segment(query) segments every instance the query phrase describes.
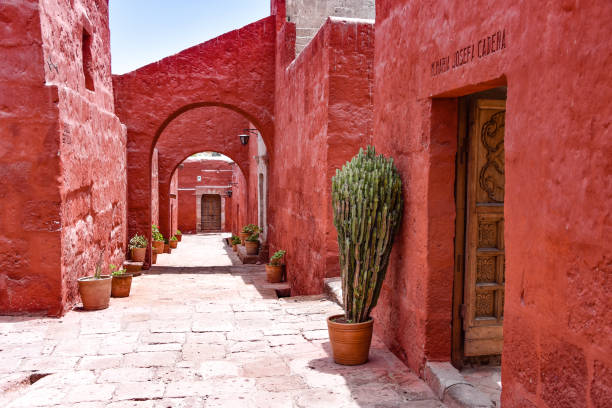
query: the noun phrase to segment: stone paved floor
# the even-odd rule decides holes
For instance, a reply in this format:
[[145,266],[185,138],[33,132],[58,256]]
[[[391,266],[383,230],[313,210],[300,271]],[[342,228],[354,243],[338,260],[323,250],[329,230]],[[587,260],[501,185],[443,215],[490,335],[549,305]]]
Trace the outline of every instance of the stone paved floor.
[[29,317],[0,317],[0,407],[157,407],[267,407],[442,407],[425,383],[412,373],[375,338],[368,363],[354,368],[335,365],[331,359],[325,320],[327,316],[340,310],[337,305],[320,296],[278,299],[273,288],[266,284],[264,266],[194,266],[195,259],[210,251],[221,265],[231,264],[231,258],[225,253],[219,237],[191,236],[173,254],[160,256],[160,264],[176,266],[157,266],[134,280],[131,297],[123,299],[112,299],[109,309],[95,312],[72,311],[60,319]]

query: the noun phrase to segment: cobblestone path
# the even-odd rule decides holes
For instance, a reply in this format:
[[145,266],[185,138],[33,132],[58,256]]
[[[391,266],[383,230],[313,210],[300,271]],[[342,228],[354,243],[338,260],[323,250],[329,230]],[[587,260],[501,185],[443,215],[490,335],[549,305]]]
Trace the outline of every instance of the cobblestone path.
[[[443,407],[425,383],[409,370],[375,338],[368,363],[354,368],[335,365],[331,357],[325,318],[341,309],[323,296],[285,298],[277,298],[275,290],[265,282],[264,266],[181,266],[181,257],[200,256],[208,250],[223,262],[232,263],[218,237],[187,236],[172,255],[160,255],[160,264],[176,266],[156,266],[144,275],[134,278],[131,297],[111,300],[111,306],[104,311],[86,312],[76,309],[60,319],[32,317],[0,317],[0,407],[139,407],[148,408],[183,407],[187,408],[208,407],[335,407]],[[191,265],[193,260],[185,259],[185,265]]]

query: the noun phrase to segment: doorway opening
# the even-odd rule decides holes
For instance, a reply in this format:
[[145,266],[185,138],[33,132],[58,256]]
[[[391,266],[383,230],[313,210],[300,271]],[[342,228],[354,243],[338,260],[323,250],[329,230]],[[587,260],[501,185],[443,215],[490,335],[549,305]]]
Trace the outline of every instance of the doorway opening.
[[201,204],[200,208],[201,212],[201,219],[200,230],[203,232],[221,232],[221,196],[218,194],[203,194],[201,197]]
[[455,246],[455,266],[453,298],[452,347],[451,356],[453,364],[459,368],[469,365],[500,365],[503,342],[503,331],[505,280],[504,207],[505,193],[505,169],[504,142],[507,87],[502,87],[461,97],[458,101],[458,129],[455,195],[456,205]]

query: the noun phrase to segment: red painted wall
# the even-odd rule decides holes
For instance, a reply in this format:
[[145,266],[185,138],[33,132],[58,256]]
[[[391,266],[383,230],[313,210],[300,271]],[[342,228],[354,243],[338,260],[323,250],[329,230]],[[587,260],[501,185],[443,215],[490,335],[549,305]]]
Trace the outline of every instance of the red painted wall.
[[151,190],[152,188],[151,200],[152,224],[159,226],[159,168],[158,170],[159,158],[158,150],[156,147],[153,151],[151,165]]
[[[77,277],[92,274],[101,253],[104,267],[110,262],[120,263],[123,259],[125,236],[126,137],[118,119],[114,114],[113,93],[110,71],[110,49],[107,2],[91,1],[74,1],[78,7],[71,8],[58,1],[42,0],[38,2],[22,1],[1,4],[3,25],[1,53],[4,64],[0,72],[0,79],[5,85],[2,92],[3,110],[11,111],[10,120],[3,114],[2,142],[7,153],[0,156],[7,187],[3,192],[3,216],[9,217],[3,225],[3,230],[14,243],[13,249],[5,250],[2,258],[5,264],[0,281],[8,296],[0,302],[2,312],[42,311],[52,315],[61,314],[78,300]],[[89,72],[94,90],[87,90],[81,55],[92,56]],[[83,28],[90,34],[91,46],[82,47]]]
[[254,198],[249,198],[247,194],[247,182],[245,176],[238,166],[235,164],[231,167],[233,168],[232,179],[233,186],[232,190],[233,192],[231,200],[229,204],[231,207],[231,223],[225,225],[231,227],[231,231],[234,235],[238,235],[242,228],[249,223],[247,213],[248,206],[253,202]]
[[[394,157],[403,177],[406,206],[403,223],[379,306],[376,311],[376,330],[406,363],[419,371],[426,360],[448,360],[450,356],[450,330],[453,270],[454,204],[454,157],[456,150],[456,97],[507,83],[508,88],[505,142],[506,184],[505,215],[506,270],[502,405],[506,407],[605,407],[612,396],[612,329],[611,298],[612,280],[610,203],[612,198],[611,168],[612,138],[610,125],[612,93],[609,71],[601,68],[612,64],[610,29],[611,3],[598,1],[553,1],[546,3],[501,1],[494,4],[476,1],[468,7],[452,7],[446,3],[400,0],[378,0],[377,5],[375,76],[375,143],[379,150]],[[468,63],[432,76],[432,62],[475,43],[505,29],[506,47],[500,51],[468,59]]]
[[293,62],[295,29],[294,24],[285,24],[279,33],[277,60],[276,114],[275,133],[278,139],[274,146],[270,183],[269,203],[270,253],[278,249],[287,249],[287,271],[293,294],[313,294],[322,292],[324,277],[338,273],[336,232],[333,223],[330,205],[331,175],[369,141],[372,128],[373,110],[371,97],[374,24],[330,19],[308,46]]

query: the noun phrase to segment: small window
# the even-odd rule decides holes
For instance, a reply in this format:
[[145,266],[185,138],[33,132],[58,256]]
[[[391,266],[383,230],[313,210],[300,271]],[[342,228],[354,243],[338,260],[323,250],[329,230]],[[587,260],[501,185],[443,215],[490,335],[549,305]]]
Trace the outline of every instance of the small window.
[[82,43],[82,58],[83,70],[85,81],[85,85],[88,90],[94,91],[93,67],[92,52],[92,38],[90,34],[83,28]]
[[202,176],[197,176],[197,181],[200,182],[202,181]]

